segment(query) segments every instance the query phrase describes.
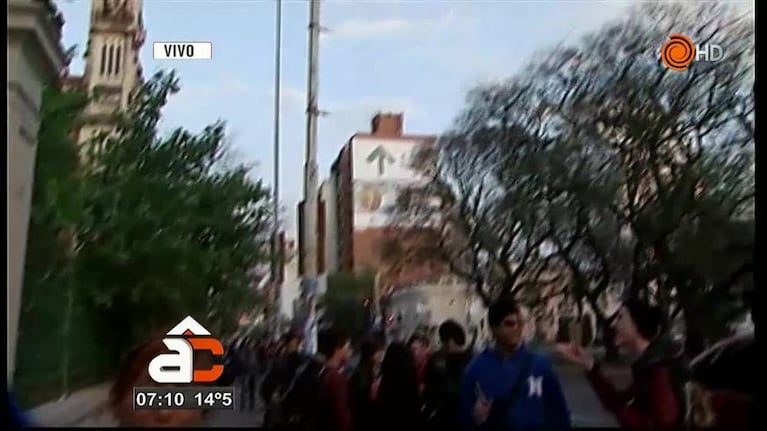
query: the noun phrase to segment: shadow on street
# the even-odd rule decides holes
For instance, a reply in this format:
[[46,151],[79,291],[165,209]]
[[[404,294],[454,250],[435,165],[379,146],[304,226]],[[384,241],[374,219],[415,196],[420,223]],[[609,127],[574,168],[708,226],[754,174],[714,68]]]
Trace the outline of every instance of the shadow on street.
[[263,420],[264,406],[262,401],[258,395],[259,389],[259,384],[255,388],[255,401],[252,409],[249,409],[245,402],[244,395],[244,379],[238,378],[235,383],[236,389],[235,410],[214,410],[209,412],[207,416],[203,427],[211,428],[232,427],[238,428],[261,427]]

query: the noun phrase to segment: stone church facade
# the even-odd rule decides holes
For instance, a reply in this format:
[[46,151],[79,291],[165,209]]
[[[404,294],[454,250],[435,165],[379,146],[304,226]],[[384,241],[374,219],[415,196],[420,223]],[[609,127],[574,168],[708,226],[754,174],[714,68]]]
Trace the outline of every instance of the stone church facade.
[[85,67],[83,76],[68,75],[64,79],[64,86],[85,90],[92,100],[86,108],[78,134],[78,142],[85,143],[100,133],[112,130],[115,113],[125,109],[143,80],[143,71],[140,63],[139,52],[144,43],[146,34],[144,27],[142,13],[142,0],[91,0],[90,28],[85,54]]

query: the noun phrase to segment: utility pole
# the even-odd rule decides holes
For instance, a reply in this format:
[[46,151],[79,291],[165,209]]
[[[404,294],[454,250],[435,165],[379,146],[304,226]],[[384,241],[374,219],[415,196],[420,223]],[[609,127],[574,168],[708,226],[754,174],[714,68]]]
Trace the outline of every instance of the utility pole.
[[320,27],[319,19],[320,9],[320,0],[310,0],[309,42],[308,40],[309,54],[307,92],[307,107],[306,140],[304,174],[304,240],[303,261],[304,275],[308,277],[317,277],[317,192],[318,182],[317,173],[318,169],[317,162],[317,126],[319,114],[317,97],[318,83],[318,58]]
[[317,200],[318,188],[317,143],[319,108],[317,99],[318,89],[319,41],[321,28],[320,23],[320,0],[310,0],[310,14],[308,48],[307,116],[306,131],[306,140],[304,174],[304,189],[303,246],[301,251],[303,266],[302,294],[307,313],[306,332],[305,336],[306,350],[310,353],[314,353],[316,346],[316,304],[317,270],[317,222],[318,204]]
[[274,173],[273,182],[273,222],[271,244],[271,280],[273,297],[271,314],[273,329],[277,331],[279,324],[279,318],[281,307],[281,283],[282,253],[280,241],[280,220],[279,213],[280,191],[280,134],[281,100],[281,51],[282,29],[282,0],[276,0],[275,33],[275,63],[274,86],[274,131],[273,154],[273,169]]

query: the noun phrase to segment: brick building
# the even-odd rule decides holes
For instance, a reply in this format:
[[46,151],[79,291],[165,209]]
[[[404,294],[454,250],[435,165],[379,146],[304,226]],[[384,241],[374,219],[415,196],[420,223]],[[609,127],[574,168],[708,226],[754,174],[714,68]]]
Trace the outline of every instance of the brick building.
[[[422,145],[435,142],[436,136],[405,134],[403,113],[379,113],[373,117],[370,132],[355,133],[342,148],[332,166],[330,175],[320,186],[318,204],[318,236],[317,265],[319,273],[331,273],[339,271],[359,272],[372,269],[381,276],[382,287],[400,287],[431,279],[443,273],[443,269],[433,264],[413,265],[391,272],[381,253],[385,241],[395,236],[403,237],[403,229],[390,227],[388,209],[394,204],[401,188],[425,180],[421,173],[413,169],[410,162],[415,151]],[[300,203],[299,208],[299,233],[302,224]],[[418,231],[412,231],[414,237],[418,235]],[[303,265],[299,263],[300,273]]]

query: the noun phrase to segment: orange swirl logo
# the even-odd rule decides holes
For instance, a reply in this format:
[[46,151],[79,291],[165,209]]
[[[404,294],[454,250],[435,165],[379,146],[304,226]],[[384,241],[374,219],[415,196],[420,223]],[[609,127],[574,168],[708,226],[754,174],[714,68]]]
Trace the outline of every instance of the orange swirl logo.
[[671,34],[668,39],[664,44],[661,50],[661,59],[665,66],[670,69],[676,71],[682,71],[686,70],[696,56],[696,47],[690,38],[682,34]]

